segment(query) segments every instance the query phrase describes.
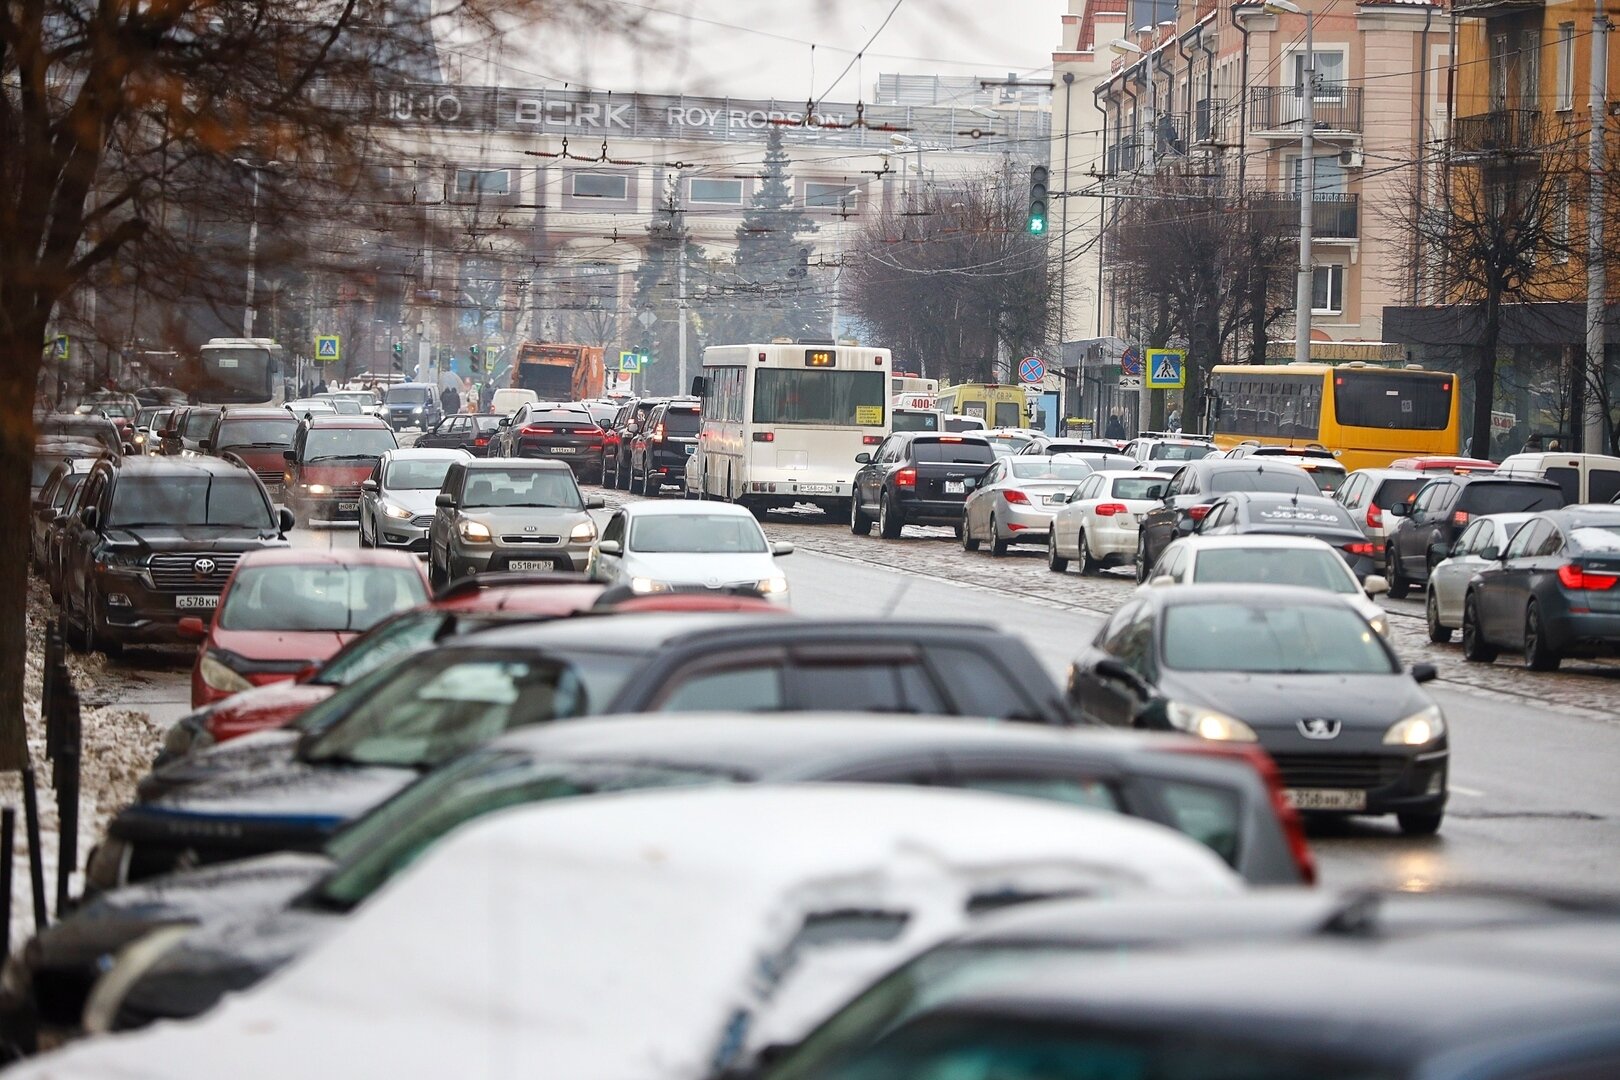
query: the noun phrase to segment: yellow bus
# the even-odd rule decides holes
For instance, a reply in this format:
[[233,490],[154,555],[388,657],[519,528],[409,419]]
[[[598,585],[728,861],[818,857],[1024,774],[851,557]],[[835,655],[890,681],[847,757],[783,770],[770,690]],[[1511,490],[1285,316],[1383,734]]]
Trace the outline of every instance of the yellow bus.
[[1027,396],[1022,387],[993,384],[970,384],[966,383],[942,387],[938,392],[935,408],[947,415],[959,415],[980,418],[991,428],[1019,428],[1027,426],[1028,408]]
[[1214,433],[1217,449],[1227,450],[1246,442],[1303,449],[1317,445],[1332,451],[1347,470],[1384,466],[1401,457],[1457,455],[1460,441],[1458,380],[1456,374],[1401,367],[1386,367],[1355,361],[1341,364],[1300,364],[1214,367],[1209,385],[1214,396]]

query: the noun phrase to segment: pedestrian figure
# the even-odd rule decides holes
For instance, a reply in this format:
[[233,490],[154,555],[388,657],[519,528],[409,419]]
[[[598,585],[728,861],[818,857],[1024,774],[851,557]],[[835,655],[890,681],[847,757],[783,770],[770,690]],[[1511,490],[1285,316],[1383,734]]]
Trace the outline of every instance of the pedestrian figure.
[[1119,410],[1116,406],[1111,412],[1105,428],[1104,437],[1111,440],[1121,440],[1126,438],[1126,430]]

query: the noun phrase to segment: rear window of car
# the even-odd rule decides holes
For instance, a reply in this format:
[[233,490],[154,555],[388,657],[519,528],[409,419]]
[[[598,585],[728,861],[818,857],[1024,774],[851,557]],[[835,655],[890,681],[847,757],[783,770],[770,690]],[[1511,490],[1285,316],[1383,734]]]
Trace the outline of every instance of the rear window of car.
[[892,431],[927,431],[932,432],[940,430],[940,417],[937,412],[899,409],[892,411]]
[[678,437],[688,437],[698,434],[700,423],[700,414],[698,408],[688,409],[666,409],[662,419],[667,435]]
[[1570,530],[1570,538],[1582,552],[1600,552],[1608,554],[1620,553],[1620,521],[1612,524],[1597,524],[1585,523],[1577,525]]
[[1014,458],[1011,462],[1011,471],[1015,478],[1029,480],[1069,481],[1076,482],[1083,480],[1093,472],[1090,466],[1081,461],[1054,461],[1032,458],[1025,460]]
[[1428,482],[1426,478],[1394,478],[1385,480],[1378,488],[1373,497],[1372,504],[1381,509],[1387,509],[1392,506],[1406,503],[1424,484]]
[[1235,469],[1218,471],[1209,476],[1208,491],[1219,493],[1249,491],[1290,493],[1315,495],[1319,492],[1315,484],[1302,470],[1273,468],[1266,469],[1242,470]]
[[1560,489],[1552,486],[1502,481],[1469,483],[1463,490],[1455,507],[1474,515],[1522,512],[1532,512],[1557,509],[1567,504],[1568,500]]
[[941,439],[918,439],[913,442],[913,460],[919,463],[993,464],[996,455],[985,442],[977,440],[967,440],[948,442]]
[[578,410],[531,410],[524,422],[529,425],[546,425],[562,428],[593,427],[597,426],[588,414]]
[[1279,504],[1251,504],[1248,510],[1248,521],[1253,524],[1281,531],[1316,533],[1328,531],[1359,532],[1358,528],[1346,510],[1336,504],[1300,506],[1283,503]]
[[1112,497],[1125,500],[1152,500],[1162,498],[1168,483],[1168,478],[1164,476],[1144,476],[1142,477],[1118,477],[1113,480],[1110,489]]
[[238,572],[218,618],[221,629],[237,631],[342,632],[362,633],[391,615],[425,601],[428,597],[421,574],[411,569],[385,566],[319,564],[248,566]]
[[1221,547],[1199,551],[1194,564],[1193,582],[1204,584],[1266,584],[1299,586],[1347,594],[1359,593],[1359,587],[1348,571],[1344,561],[1336,552],[1327,549]]
[[1213,451],[1213,446],[1202,444],[1159,443],[1150,449],[1149,458],[1156,460],[1180,460],[1184,461],[1199,460],[1210,455]]

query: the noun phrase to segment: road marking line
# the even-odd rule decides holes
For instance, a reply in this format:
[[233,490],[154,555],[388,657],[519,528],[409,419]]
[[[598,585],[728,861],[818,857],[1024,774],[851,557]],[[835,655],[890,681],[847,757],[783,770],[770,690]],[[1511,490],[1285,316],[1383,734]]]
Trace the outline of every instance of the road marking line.
[[1449,790],[1454,793],[1472,797],[1484,797],[1486,793],[1479,790],[1454,784],[1449,784]]

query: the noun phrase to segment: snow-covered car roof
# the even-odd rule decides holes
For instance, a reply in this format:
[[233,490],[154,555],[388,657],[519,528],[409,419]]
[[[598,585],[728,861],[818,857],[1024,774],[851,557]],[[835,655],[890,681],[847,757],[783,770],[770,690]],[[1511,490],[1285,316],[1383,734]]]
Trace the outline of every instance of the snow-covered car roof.
[[211,1080],[326,1075],[338,1061],[367,1075],[401,1078],[493,1075],[675,1080],[708,1076],[767,1042],[800,1037],[879,974],[966,927],[973,913],[1015,898],[1047,895],[1226,894],[1241,890],[1238,878],[1209,849],[1156,824],[1043,801],[970,791],[855,785],[712,787],[602,795],[518,808],[478,819],[433,848],[315,950],[278,975],[198,1020],[82,1042],[16,1068],[17,1078],[119,1077]]

